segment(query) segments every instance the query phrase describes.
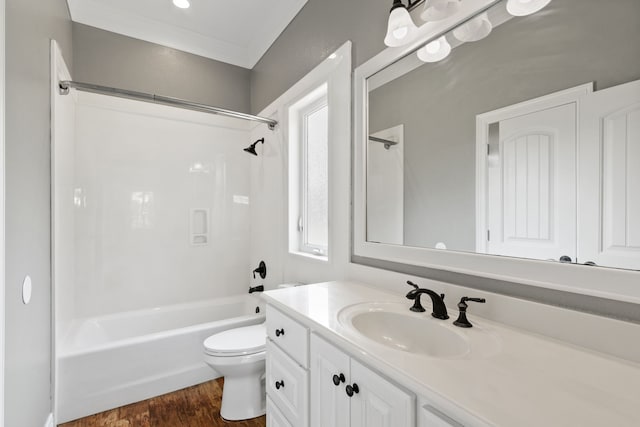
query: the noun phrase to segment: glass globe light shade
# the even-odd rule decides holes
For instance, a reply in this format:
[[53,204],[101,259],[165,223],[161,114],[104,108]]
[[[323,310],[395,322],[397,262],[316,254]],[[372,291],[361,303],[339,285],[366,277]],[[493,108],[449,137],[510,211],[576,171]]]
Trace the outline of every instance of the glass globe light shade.
[[463,42],[473,42],[481,40],[488,36],[494,28],[485,12],[473,18],[467,22],[453,30],[454,37]]
[[404,5],[392,9],[389,17],[387,33],[384,40],[385,44],[390,47],[396,47],[404,45],[412,41],[417,31],[417,28],[410,16],[408,11]]
[[524,16],[532,14],[537,12],[549,4],[552,0],[508,0],[506,8],[509,13],[514,16]]
[[446,58],[450,54],[452,49],[445,36],[443,36],[438,39],[432,41],[420,49],[418,50],[417,54],[419,59],[424,62],[431,63],[440,61]]
[[460,7],[460,0],[426,0],[423,11],[421,14],[421,18],[426,22],[433,22],[443,20],[449,18],[459,11]]

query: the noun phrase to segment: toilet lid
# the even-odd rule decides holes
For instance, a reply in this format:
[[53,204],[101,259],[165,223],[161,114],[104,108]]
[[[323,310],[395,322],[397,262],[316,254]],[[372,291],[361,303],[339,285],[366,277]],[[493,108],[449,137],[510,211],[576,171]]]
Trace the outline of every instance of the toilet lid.
[[253,354],[264,350],[266,341],[266,325],[262,324],[232,329],[210,336],[204,342],[204,346],[207,353],[212,354],[218,354],[227,356]]

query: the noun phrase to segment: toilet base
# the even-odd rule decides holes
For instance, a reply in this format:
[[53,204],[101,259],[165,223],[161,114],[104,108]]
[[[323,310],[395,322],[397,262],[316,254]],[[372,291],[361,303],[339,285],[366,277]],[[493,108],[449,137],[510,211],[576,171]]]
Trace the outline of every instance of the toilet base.
[[265,378],[264,374],[254,374],[253,375],[225,377],[220,415],[224,419],[230,421],[244,420],[258,417],[266,414],[266,401]]

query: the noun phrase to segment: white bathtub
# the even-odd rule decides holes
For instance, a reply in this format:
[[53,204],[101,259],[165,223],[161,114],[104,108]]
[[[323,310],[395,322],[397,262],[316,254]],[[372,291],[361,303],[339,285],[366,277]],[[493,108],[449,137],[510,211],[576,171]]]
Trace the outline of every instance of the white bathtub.
[[60,339],[56,349],[57,363],[57,375],[56,398],[57,422],[61,423],[159,395],[216,378],[221,376],[203,362],[203,340],[211,335],[230,328],[259,323],[264,320],[264,307],[259,297],[251,295],[233,297],[116,314],[92,318],[74,320],[68,327],[64,337]]

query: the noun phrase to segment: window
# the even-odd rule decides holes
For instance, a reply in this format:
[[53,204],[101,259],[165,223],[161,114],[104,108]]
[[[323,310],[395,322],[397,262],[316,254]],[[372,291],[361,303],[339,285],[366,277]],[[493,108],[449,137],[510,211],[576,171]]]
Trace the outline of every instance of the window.
[[289,112],[290,133],[289,156],[290,169],[289,182],[290,220],[296,221],[290,229],[290,251],[328,257],[328,215],[329,211],[328,170],[328,118],[329,112],[327,96],[327,88],[326,84],[307,95],[290,107]]

